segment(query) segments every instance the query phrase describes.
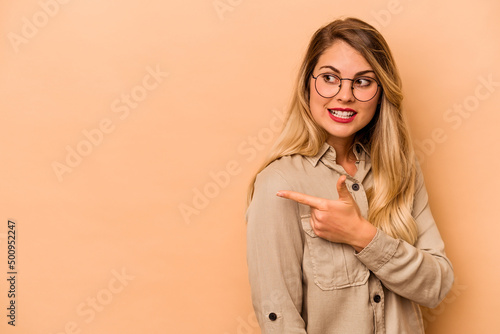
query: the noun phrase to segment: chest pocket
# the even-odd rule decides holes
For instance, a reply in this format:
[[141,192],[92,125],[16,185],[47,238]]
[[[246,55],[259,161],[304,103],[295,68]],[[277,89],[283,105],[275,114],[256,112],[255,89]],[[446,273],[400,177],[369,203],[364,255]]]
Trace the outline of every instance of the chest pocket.
[[370,275],[369,271],[354,255],[354,250],[351,246],[344,244],[330,242],[317,236],[314,232],[310,224],[310,214],[301,217],[302,227],[306,235],[306,240],[312,265],[315,284],[322,290],[328,290],[341,289],[354,286],[362,285],[366,283]]

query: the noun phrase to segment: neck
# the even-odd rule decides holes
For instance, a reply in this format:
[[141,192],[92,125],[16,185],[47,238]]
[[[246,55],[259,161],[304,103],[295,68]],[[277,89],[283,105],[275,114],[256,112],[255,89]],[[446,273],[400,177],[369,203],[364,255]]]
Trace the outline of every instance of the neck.
[[335,149],[336,155],[336,159],[337,163],[342,165],[345,162],[356,160],[355,156],[351,149],[352,145],[354,141],[354,137],[347,138],[328,138],[327,143]]

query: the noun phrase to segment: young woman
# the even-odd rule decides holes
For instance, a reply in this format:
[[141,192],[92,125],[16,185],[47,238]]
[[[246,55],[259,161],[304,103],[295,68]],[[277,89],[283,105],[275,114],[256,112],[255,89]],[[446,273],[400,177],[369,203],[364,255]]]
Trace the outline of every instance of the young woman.
[[436,307],[449,291],[453,282],[453,269],[444,252],[444,245],[432,216],[422,174],[418,166],[401,109],[402,96],[400,79],[388,45],[377,30],[361,20],[349,18],[335,21],[318,30],[312,38],[300,70],[293,98],[283,130],[272,150],[271,156],[257,175],[249,191],[250,202],[247,213],[247,257],[254,309],[263,333],[356,334],[373,333],[425,333],[419,305]]

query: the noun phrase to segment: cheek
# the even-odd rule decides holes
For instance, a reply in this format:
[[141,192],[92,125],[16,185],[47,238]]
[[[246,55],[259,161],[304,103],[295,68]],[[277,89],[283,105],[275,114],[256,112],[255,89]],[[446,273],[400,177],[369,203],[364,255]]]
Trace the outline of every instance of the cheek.
[[366,124],[364,124],[365,126],[369,124],[375,117],[378,109],[378,104],[376,101],[375,103],[369,106],[370,107],[366,109],[366,116],[367,116],[364,122]]
[[365,114],[366,115],[365,122],[366,123],[365,125],[369,123],[375,116],[377,108],[377,104],[375,104],[366,109]]
[[380,104],[380,95],[368,102],[365,109],[367,115],[370,115],[372,119],[373,117],[379,108]]
[[370,112],[372,115],[376,115],[375,114],[378,108],[379,104],[377,102],[373,103],[370,107]]
[[322,110],[324,105],[325,105],[325,99],[318,94],[313,86],[310,88],[309,95],[309,106],[312,113],[321,111]]
[[315,98],[311,98],[310,101],[309,106],[311,114],[313,118],[316,122],[319,122],[321,118],[321,116],[323,109],[320,103]]

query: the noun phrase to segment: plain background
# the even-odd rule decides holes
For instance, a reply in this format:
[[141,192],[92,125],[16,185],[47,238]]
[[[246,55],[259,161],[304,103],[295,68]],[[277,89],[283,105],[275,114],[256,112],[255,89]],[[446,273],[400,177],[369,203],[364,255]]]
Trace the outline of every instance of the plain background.
[[[245,199],[248,183],[268,151],[289,98],[297,70],[309,39],[317,28],[341,16],[355,16],[374,24],[383,33],[392,49],[404,82],[405,106],[426,180],[431,206],[457,275],[452,292],[437,309],[424,311],[428,333],[500,333],[500,294],[498,197],[500,72],[499,20],[500,4],[496,1],[435,1],[423,0],[331,1],[197,0],[191,1],[111,0],[3,0],[0,5],[0,157],[0,278],[0,332],[23,334],[90,333],[205,333],[210,334],[259,333],[251,305],[245,254]],[[15,328],[7,325],[7,219],[17,223],[17,316]]]

